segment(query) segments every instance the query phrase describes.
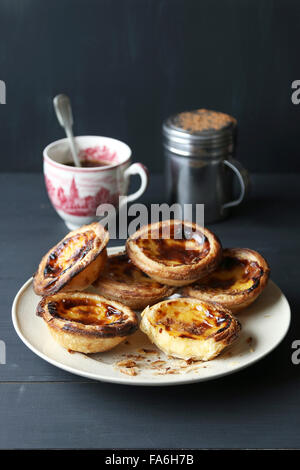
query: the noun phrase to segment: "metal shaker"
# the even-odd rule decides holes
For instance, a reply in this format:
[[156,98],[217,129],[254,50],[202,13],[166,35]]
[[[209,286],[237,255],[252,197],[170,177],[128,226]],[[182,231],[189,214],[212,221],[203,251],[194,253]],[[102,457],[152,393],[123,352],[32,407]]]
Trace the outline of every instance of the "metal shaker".
[[[227,114],[201,109],[171,116],[163,123],[163,142],[165,155],[167,199],[169,204],[177,203],[181,205],[188,204],[204,204],[205,222],[209,223],[218,221],[228,216],[231,208],[240,204],[245,197],[249,186],[249,178],[248,173],[234,157],[236,134],[236,120]],[[236,174],[240,188],[240,194],[236,200],[233,196],[233,178]]]

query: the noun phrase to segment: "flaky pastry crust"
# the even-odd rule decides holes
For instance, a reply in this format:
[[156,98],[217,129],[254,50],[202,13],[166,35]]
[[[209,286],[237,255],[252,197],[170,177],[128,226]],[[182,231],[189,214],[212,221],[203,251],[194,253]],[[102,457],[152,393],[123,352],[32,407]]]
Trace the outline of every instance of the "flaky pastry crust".
[[143,309],[148,305],[152,305],[157,302],[173,294],[176,288],[161,284],[151,278],[132,263],[125,252],[109,256],[104,270],[93,284],[99,294],[109,299],[119,301],[128,306],[136,310]]
[[[200,278],[205,276],[217,267],[222,257],[222,250],[221,245],[217,237],[209,230],[194,223],[185,221],[175,220],[167,220],[165,221],[147,225],[143,227],[132,235],[127,241],[126,246],[127,254],[134,264],[152,278],[163,284],[174,286],[181,286],[189,284]],[[183,228],[193,235],[189,240],[187,237],[177,238],[178,234],[183,233]],[[169,230],[169,235],[167,238],[163,235]]]
[[107,256],[106,247],[109,240],[109,234],[100,223],[95,222],[89,225],[86,225],[69,233],[59,242],[44,255],[34,276],[33,285],[35,293],[39,295],[48,295],[53,294],[59,291],[66,291],[83,290],[96,280],[105,265]]
[[101,296],[94,294],[80,292],[64,293],[60,292],[51,296],[44,297],[38,305],[36,313],[45,321],[54,339],[65,348],[74,351],[85,353],[94,353],[110,350],[136,331],[138,327],[138,322],[136,314],[129,308],[118,302],[108,300]]
[[223,259],[220,265],[215,271],[205,278],[198,281],[194,284],[183,288],[183,295],[187,295],[205,301],[215,301],[234,312],[238,312],[253,303],[266,286],[269,278],[270,269],[266,260],[256,251],[244,248],[232,248],[223,250]]
[[151,307],[147,307],[142,313],[142,319],[140,324],[140,328],[149,338],[154,344],[166,354],[188,360],[189,359],[206,361],[214,358],[225,348],[234,342],[238,337],[241,327],[240,323],[233,316],[229,310],[215,303],[205,302],[190,298],[179,298],[175,299],[170,299],[159,303]]

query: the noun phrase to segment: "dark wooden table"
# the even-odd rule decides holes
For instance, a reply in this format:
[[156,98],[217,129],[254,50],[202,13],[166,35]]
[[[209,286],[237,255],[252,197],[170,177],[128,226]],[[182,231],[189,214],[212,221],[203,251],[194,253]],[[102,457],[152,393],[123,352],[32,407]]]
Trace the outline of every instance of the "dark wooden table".
[[[0,233],[1,251],[1,298],[0,339],[6,343],[7,363],[0,366],[0,448],[137,448],[146,447],[225,448],[300,447],[300,366],[293,365],[291,359],[293,340],[300,339],[300,277],[299,273],[300,235],[299,205],[300,201],[300,177],[296,175],[255,175],[251,199],[235,212],[231,218],[211,227],[220,237],[224,246],[244,246],[259,250],[270,262],[273,279],[287,296],[292,308],[292,323],[288,335],[277,349],[260,362],[236,374],[205,383],[161,388],[125,386],[89,381],[56,368],[33,354],[17,337],[11,322],[11,304],[18,289],[32,274],[45,251],[66,233],[66,228],[52,208],[45,192],[42,176],[38,174],[1,174],[0,179],[1,229]],[[162,192],[163,184],[161,176],[153,176],[148,190],[143,199],[144,202],[163,202]]]

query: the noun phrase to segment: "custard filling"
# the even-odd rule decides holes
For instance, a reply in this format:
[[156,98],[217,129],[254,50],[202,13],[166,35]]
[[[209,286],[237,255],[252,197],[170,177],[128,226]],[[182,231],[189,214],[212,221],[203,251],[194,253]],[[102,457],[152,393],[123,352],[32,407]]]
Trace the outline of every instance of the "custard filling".
[[159,283],[150,278],[150,277],[135,266],[125,253],[121,255],[109,258],[107,263],[107,267],[104,275],[105,277],[113,280],[113,281],[122,283],[126,282],[126,284],[138,286],[142,284],[150,287],[157,288],[161,288],[162,284]]
[[125,315],[119,310],[108,303],[98,302],[92,299],[70,298],[48,303],[48,309],[51,315],[58,318],[70,321],[74,321],[86,325],[111,325],[121,323],[127,319],[127,315]]
[[55,248],[50,254],[47,260],[44,271],[44,276],[47,277],[55,278],[64,273],[80,260],[82,260],[93,247],[96,234],[90,230],[85,232],[79,233],[71,237],[67,238],[58,245]]
[[158,229],[147,232],[147,238],[140,237],[135,241],[139,247],[146,256],[154,261],[170,266],[188,265],[192,265],[197,263],[208,255],[210,247],[208,239],[200,232],[184,228],[184,224],[171,224],[170,227],[161,227]]
[[155,312],[153,316],[149,320],[152,325],[159,329],[160,334],[164,328],[169,334],[175,337],[194,339],[206,339],[220,330],[228,326],[230,319],[226,313],[218,311],[204,303],[194,302],[189,302],[185,300],[175,299],[176,300],[161,305]]
[[248,261],[228,256],[224,257],[219,267],[212,274],[198,282],[194,287],[199,290],[204,289],[207,291],[211,290],[235,295],[242,292],[252,290],[258,285],[263,273],[263,269],[254,261]]

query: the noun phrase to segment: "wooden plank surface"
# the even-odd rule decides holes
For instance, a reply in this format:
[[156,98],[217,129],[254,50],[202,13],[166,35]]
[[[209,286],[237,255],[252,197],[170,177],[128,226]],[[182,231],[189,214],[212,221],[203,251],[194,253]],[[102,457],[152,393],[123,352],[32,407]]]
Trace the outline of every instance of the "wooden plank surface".
[[[11,303],[18,289],[34,271],[43,253],[66,233],[66,229],[51,207],[44,190],[42,176],[38,174],[1,174],[0,179],[0,210],[1,216],[0,247],[1,252],[0,291],[1,296],[0,339],[6,342],[7,363],[0,366],[0,448],[148,447],[299,447],[300,402],[299,398],[300,368],[291,363],[291,341],[300,338],[300,318],[299,229],[300,180],[299,175],[255,176],[251,199],[229,219],[211,227],[221,238],[224,246],[247,246],[261,251],[269,261],[272,268],[272,277],[285,293],[292,306],[292,324],[288,335],[278,348],[262,361],[237,374],[210,382],[192,385],[162,388],[130,387],[88,381],[60,370],[38,358],[24,346],[15,333],[11,321]],[[163,202],[161,194],[162,182],[161,176],[153,177],[148,191],[144,197],[143,202]]]

